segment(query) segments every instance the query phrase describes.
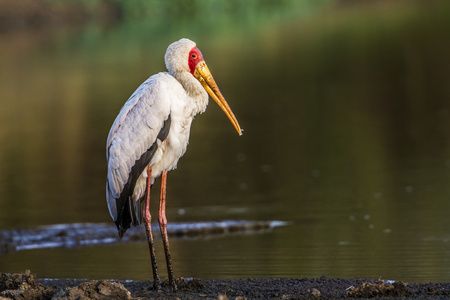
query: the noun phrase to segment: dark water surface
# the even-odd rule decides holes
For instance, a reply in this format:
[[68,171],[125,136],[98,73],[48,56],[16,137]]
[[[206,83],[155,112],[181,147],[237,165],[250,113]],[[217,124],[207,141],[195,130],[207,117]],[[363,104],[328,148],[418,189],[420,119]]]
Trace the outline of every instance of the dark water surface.
[[[450,4],[437,1],[432,5],[404,2],[357,7],[341,6],[308,11],[288,7],[240,15],[236,20],[226,15],[216,20],[196,18],[192,23],[182,20],[166,24],[151,22],[126,22],[104,27],[95,24],[79,29],[55,29],[50,32],[20,32],[0,38],[0,229],[25,228],[64,223],[111,223],[105,200],[106,140],[109,129],[124,102],[146,77],[164,69],[163,54],[170,43],[184,36],[196,41],[218,84],[245,131],[240,138],[213,100],[205,114],[197,117],[193,123],[188,151],[168,178],[167,211],[169,222],[192,222],[234,220],[283,220],[291,223],[268,232],[193,239],[172,239],[171,248],[176,276],[205,278],[286,277],[370,277],[413,282],[450,281],[450,34]],[[20,272],[28,267],[40,277],[85,278],[108,278],[142,280],[152,278],[148,250],[145,242],[64,249],[60,248],[21,251],[0,256],[0,272]],[[162,243],[158,240],[156,249],[162,276],[164,270]],[[156,215],[159,182],[153,192],[152,214]]]

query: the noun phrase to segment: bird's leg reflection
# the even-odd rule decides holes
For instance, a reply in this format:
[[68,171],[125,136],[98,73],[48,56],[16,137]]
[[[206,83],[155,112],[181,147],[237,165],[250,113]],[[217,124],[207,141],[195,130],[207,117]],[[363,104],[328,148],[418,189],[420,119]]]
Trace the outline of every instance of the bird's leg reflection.
[[173,273],[171,257],[169,249],[169,244],[166,227],[167,227],[167,220],[165,212],[166,190],[167,175],[167,171],[163,171],[161,178],[161,184],[160,203],[159,214],[158,219],[162,236],[165,253],[169,280],[169,284],[173,292],[177,291],[177,287],[175,282]]
[[147,176],[146,189],[144,199],[143,216],[147,235],[149,248],[151,259],[153,274],[154,283],[153,284],[155,290],[159,290],[160,286],[160,281],[157,270],[157,265],[155,252],[154,248],[152,231],[151,226],[150,202],[151,177],[152,170],[149,165],[147,168]]

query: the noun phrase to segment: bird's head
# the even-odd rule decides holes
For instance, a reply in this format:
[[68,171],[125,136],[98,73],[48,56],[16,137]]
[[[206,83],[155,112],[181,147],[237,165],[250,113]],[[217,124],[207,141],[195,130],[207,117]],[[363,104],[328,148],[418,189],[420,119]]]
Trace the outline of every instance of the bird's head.
[[197,48],[195,43],[188,39],[182,39],[171,44],[168,48],[165,57],[166,65],[170,73],[176,75],[177,74],[189,72],[197,79],[208,93],[226,114],[239,134],[242,135],[242,130],[230,107],[221,93],[212,75],[203,58],[203,56],[199,49]]

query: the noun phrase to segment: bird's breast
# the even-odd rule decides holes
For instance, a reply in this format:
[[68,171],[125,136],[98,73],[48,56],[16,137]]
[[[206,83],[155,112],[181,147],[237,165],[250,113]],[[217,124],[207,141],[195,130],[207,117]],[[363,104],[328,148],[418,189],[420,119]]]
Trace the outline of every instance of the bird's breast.
[[181,120],[171,116],[172,120],[171,128],[166,140],[162,141],[157,150],[151,163],[152,169],[152,179],[159,177],[163,171],[169,171],[175,169],[179,160],[185,154],[189,141],[190,129],[192,121],[192,118]]
[[[196,115],[205,111],[208,103],[208,95],[203,88],[194,92],[189,93],[185,86],[181,84],[173,84],[170,93],[170,112],[171,124],[169,133],[166,139],[159,144],[156,152],[150,164],[152,167],[152,179],[159,177],[162,172],[175,169],[179,160],[186,151],[189,140],[191,125],[193,120]],[[197,80],[189,74],[197,85],[201,86]]]

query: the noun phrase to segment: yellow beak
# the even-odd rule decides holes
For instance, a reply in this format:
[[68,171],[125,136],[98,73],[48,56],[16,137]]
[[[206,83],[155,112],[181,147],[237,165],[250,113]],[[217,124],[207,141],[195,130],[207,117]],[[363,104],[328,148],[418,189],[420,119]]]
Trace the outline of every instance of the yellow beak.
[[242,130],[230,107],[221,93],[205,62],[201,60],[197,65],[194,72],[194,75],[197,80],[199,80],[202,85],[208,93],[215,101],[225,113],[239,134],[242,135]]

